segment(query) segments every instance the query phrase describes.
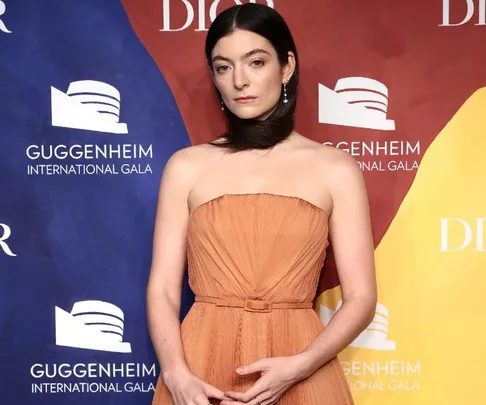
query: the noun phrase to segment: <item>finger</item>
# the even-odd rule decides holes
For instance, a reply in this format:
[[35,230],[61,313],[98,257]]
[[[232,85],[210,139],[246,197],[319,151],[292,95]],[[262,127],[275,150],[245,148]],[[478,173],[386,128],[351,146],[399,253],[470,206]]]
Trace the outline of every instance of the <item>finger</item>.
[[254,373],[263,371],[267,369],[267,363],[266,359],[260,359],[255,362],[245,366],[241,366],[236,369],[236,373],[240,375],[246,375]]
[[226,396],[224,392],[213,386],[209,384],[205,384],[205,393],[207,397],[221,400],[226,399],[230,399],[230,398]]
[[[261,395],[258,396],[259,404],[262,405],[269,405],[276,404],[278,399],[270,394],[270,392],[266,392]],[[253,399],[252,405],[254,402],[256,403]]]
[[215,400],[214,398],[216,397],[201,395],[203,396],[198,396],[197,399],[194,400],[194,404],[197,405],[211,405],[217,402],[218,404],[222,404],[221,403],[218,399]]
[[243,403],[239,401],[227,400],[225,400],[221,402],[220,405],[252,405],[254,404],[249,404]]
[[260,400],[260,397],[266,397],[265,393],[266,389],[263,386],[260,379],[249,389],[245,393],[237,392],[233,392],[231,391],[223,393],[235,400],[242,402],[249,402],[257,396]]
[[204,396],[199,396],[195,399],[194,400],[194,404],[197,405],[208,405],[210,404],[210,400]]
[[[256,403],[255,398],[253,398],[248,401],[237,401],[239,400],[233,401],[234,400],[228,401],[226,400],[221,402],[220,405],[256,405]],[[263,397],[258,396],[259,404],[262,405],[271,405],[275,403],[270,400],[270,399],[265,400],[261,398]],[[269,395],[268,398],[270,398]]]

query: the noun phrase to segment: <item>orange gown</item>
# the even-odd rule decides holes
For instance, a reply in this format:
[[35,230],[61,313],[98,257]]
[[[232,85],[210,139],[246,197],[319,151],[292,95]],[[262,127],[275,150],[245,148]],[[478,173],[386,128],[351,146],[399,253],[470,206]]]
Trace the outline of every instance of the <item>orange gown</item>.
[[[245,392],[260,377],[259,373],[243,376],[236,375],[235,368],[240,365],[246,365],[262,358],[294,355],[304,350],[325,328],[312,306],[328,243],[328,215],[324,210],[301,198],[265,193],[250,194],[225,194],[202,204],[194,210],[189,221],[187,247],[189,285],[196,296],[196,301],[182,322],[181,333],[186,362],[193,373],[208,383],[224,391]],[[338,359],[334,358],[310,376],[291,387],[278,401],[278,405],[353,405],[353,399]],[[163,380],[159,377],[152,405],[173,405],[172,398]],[[211,399],[212,404],[220,403]]]

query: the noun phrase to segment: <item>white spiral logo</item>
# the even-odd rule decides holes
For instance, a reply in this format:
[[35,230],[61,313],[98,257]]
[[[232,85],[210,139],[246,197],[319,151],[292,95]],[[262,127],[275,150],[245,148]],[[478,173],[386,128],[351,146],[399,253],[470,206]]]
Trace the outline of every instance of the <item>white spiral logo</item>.
[[[5,33],[11,33],[10,29],[9,31],[5,24],[1,19],[0,22],[0,30]],[[0,0],[0,16],[2,16],[6,11],[6,6],[4,2]]]

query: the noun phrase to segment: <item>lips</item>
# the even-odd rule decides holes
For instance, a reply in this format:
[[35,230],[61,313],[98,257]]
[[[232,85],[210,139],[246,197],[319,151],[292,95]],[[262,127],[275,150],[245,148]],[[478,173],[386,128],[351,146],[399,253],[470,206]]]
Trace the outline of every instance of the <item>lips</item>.
[[257,97],[249,96],[244,96],[246,97],[241,97],[234,99],[237,101],[249,101],[254,99]]

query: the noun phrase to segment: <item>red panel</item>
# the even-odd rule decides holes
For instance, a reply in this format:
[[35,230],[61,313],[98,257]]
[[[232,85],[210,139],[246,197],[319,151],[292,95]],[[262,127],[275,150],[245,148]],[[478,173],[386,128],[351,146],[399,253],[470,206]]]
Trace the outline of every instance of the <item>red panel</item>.
[[[472,0],[451,0],[450,23],[462,23],[468,10],[472,12],[470,20],[459,26],[441,26],[443,18],[443,5],[441,1],[406,0],[398,1],[370,0],[317,0],[311,1],[275,0],[275,7],[289,23],[295,38],[301,62],[301,82],[296,129],[302,134],[317,141],[408,141],[414,144],[420,140],[421,152],[419,156],[402,156],[398,159],[408,161],[419,160],[430,143],[469,96],[476,90],[486,84],[484,47],[486,36],[486,27],[474,25],[484,21],[484,16],[479,16],[479,6],[475,0],[475,10],[471,8]],[[122,0],[135,31],[152,56],[172,89],[193,143],[205,142],[218,136],[224,129],[221,112],[214,93],[204,54],[205,31],[197,31],[209,25],[209,8],[216,3],[218,12],[234,4],[234,1]],[[388,118],[395,120],[396,128],[393,132],[324,124],[318,123],[318,82],[332,89],[338,79],[349,76],[362,76],[376,79],[386,85],[389,91]],[[379,243],[412,181],[416,171],[364,171],[370,197],[375,243]],[[336,285],[335,272],[327,272],[325,286]],[[175,32],[163,31],[165,18],[171,29],[179,29],[187,22],[188,28]],[[398,157],[376,157],[372,159],[380,161],[386,166],[387,162]],[[188,11],[195,11],[193,20],[188,19]],[[358,160],[369,160],[357,155]]]

